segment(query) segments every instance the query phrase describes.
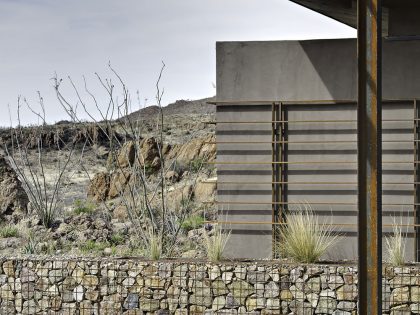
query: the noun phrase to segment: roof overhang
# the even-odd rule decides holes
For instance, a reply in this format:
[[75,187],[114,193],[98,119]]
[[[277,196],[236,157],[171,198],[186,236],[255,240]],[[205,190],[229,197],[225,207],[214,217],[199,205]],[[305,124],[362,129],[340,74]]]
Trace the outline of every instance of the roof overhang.
[[[357,28],[357,0],[289,0],[295,3],[317,12],[354,28]],[[420,5],[418,0],[383,0],[383,34],[388,35],[388,24],[389,10],[392,8],[408,8],[415,7],[419,8]]]

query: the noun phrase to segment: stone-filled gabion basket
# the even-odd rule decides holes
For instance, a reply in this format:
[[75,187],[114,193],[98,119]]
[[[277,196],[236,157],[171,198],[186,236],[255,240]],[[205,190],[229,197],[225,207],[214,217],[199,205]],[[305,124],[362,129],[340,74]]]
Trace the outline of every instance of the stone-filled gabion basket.
[[[1,263],[0,286],[1,314],[141,314],[177,315],[200,314],[239,314],[261,315],[278,314],[333,314],[338,315],[357,314],[357,268],[353,265],[299,265],[279,263],[278,261],[209,263],[205,262],[180,260],[152,261],[129,259],[98,259],[76,258],[68,259],[52,258],[2,258]],[[420,266],[410,267],[384,267],[383,302],[383,314],[420,314]]]

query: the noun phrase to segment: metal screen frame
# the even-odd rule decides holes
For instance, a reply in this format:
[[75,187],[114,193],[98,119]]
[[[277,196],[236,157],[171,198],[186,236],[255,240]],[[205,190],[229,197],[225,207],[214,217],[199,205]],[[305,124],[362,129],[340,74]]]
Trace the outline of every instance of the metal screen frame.
[[[338,105],[343,106],[350,105],[354,106],[358,103],[355,101],[324,101],[305,101],[287,102],[277,101],[267,102],[263,101],[259,102],[247,101],[225,102],[212,103],[219,106],[228,105],[271,106],[272,110],[272,121],[229,121],[209,122],[215,124],[219,123],[224,124],[271,124],[272,131],[271,136],[272,158],[271,166],[272,170],[272,179],[271,183],[272,195],[272,219],[273,245],[280,240],[276,231],[281,225],[285,224],[284,217],[288,209],[288,205],[294,203],[288,201],[288,166],[294,164],[287,159],[288,146],[290,142],[288,138],[288,124],[292,122],[288,120],[288,108],[303,105],[312,105],[316,106],[329,105]],[[419,124],[420,118],[417,100],[384,100],[383,104],[392,103],[413,103],[414,119],[410,121],[413,125],[413,130],[414,140],[413,144],[414,150],[414,156],[412,161],[395,161],[397,162],[384,161],[383,164],[399,164],[414,163],[413,203],[407,204],[400,204],[384,203],[385,206],[408,206],[413,207],[414,219],[414,224],[404,225],[414,228],[415,235],[415,246],[414,251],[417,255],[416,259],[419,260],[420,252],[420,179],[419,135],[420,129]],[[231,161],[233,162],[213,162],[213,164],[253,165],[257,166],[260,165],[269,164],[264,162],[246,162],[246,163]],[[258,225],[271,224],[264,222],[229,222],[219,221],[215,223],[231,225],[242,224],[254,224]],[[256,145],[257,143],[250,141],[231,141],[222,143],[227,144],[243,144]],[[404,119],[389,119],[383,121],[387,122],[398,121],[410,122]],[[310,123],[335,123],[338,121],[317,121],[315,120]],[[273,246],[273,257],[279,257],[276,251],[277,247]],[[268,184],[269,183],[246,183],[252,185]],[[346,123],[352,122],[356,123],[356,120],[347,120]],[[216,204],[229,204],[229,202],[222,203],[215,201]],[[241,204],[239,202],[231,203],[232,204]],[[223,184],[236,184],[223,182]],[[216,140],[215,144],[221,143]],[[388,228],[390,225],[383,224]],[[327,164],[329,162],[318,162]],[[332,163],[342,163],[337,161]],[[390,184],[386,182],[382,185]],[[257,202],[253,204],[261,204]]]

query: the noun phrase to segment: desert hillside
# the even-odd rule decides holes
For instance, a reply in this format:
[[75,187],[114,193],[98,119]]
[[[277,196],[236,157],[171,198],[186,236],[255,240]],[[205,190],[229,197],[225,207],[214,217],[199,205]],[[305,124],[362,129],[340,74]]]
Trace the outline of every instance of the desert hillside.
[[[149,248],[155,237],[160,237],[165,256],[201,257],[204,238],[212,233],[212,225],[204,222],[214,220],[215,169],[209,162],[215,159],[214,125],[207,123],[214,120],[215,107],[207,104],[211,98],[193,101],[180,100],[163,108],[163,125],[161,119],[159,107],[153,106],[145,108],[113,121],[93,123],[79,123],[64,121],[52,125],[0,130],[0,141],[2,149],[0,160],[0,254],[35,254],[117,256],[150,256]],[[162,232],[177,240],[173,242],[161,236]]]

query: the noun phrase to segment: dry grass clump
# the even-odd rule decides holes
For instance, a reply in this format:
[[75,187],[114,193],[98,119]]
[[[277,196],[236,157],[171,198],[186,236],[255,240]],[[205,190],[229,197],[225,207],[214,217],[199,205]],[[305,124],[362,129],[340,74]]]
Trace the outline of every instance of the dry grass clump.
[[314,214],[309,206],[304,206],[303,209],[299,209],[297,212],[291,213],[286,216],[286,222],[288,223],[280,228],[280,235],[281,239],[279,245],[281,253],[286,257],[301,263],[313,263],[319,260],[332,246],[336,244],[340,237],[339,233],[335,232],[333,226],[329,224],[320,223],[318,216]]
[[406,241],[403,235],[401,225],[397,225],[394,217],[393,228],[393,235],[385,238],[386,243],[387,261],[390,264],[396,266],[401,266],[406,263],[405,259]]
[[159,260],[162,256],[163,251],[162,242],[162,237],[151,230],[149,231],[148,240],[148,245],[145,251],[147,258],[154,260]]
[[18,228],[9,224],[10,225],[7,225],[0,227],[0,236],[1,238],[5,238],[18,237],[19,235],[19,233]]
[[223,256],[223,252],[230,237],[231,233],[230,231],[228,232],[222,231],[222,229],[218,227],[215,230],[212,236],[210,236],[206,233],[204,233],[204,246],[206,250],[207,257],[210,261],[215,262],[222,260]]

